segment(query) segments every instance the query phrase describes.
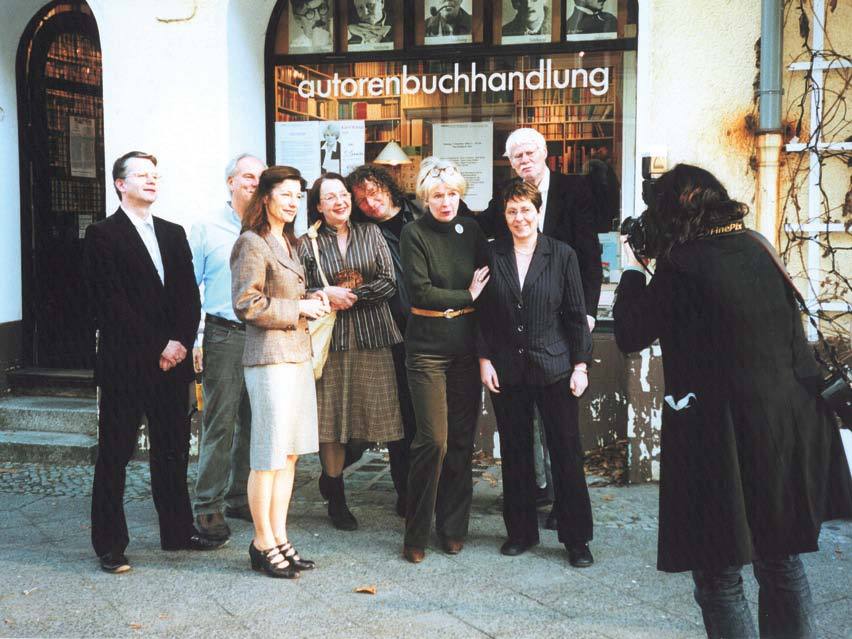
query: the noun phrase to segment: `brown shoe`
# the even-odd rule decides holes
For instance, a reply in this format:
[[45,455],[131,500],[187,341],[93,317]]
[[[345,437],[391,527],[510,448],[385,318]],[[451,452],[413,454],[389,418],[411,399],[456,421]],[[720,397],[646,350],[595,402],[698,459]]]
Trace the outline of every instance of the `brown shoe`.
[[417,547],[404,545],[403,550],[403,557],[408,561],[415,564],[419,563],[423,561],[425,557],[425,550]]
[[200,514],[196,516],[196,526],[201,536],[211,540],[219,541],[229,539],[231,532],[221,512],[206,514]]
[[447,538],[442,538],[441,543],[443,550],[448,554],[452,555],[456,555],[460,553],[464,546],[464,541],[462,540]]

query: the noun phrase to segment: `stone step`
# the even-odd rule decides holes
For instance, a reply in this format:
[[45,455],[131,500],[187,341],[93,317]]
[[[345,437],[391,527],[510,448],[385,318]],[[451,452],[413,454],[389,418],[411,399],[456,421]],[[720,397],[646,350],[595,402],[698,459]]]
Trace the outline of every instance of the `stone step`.
[[97,437],[89,435],[71,433],[32,431],[0,431],[0,461],[11,462],[70,463],[83,463],[92,464],[96,461],[97,449]]
[[0,399],[0,431],[32,431],[49,432],[97,436],[97,404],[95,399],[85,398],[42,396],[8,396]]
[[13,395],[44,395],[89,398],[96,398],[96,392],[93,371],[89,369],[56,369],[29,367],[14,370],[7,373],[7,377]]

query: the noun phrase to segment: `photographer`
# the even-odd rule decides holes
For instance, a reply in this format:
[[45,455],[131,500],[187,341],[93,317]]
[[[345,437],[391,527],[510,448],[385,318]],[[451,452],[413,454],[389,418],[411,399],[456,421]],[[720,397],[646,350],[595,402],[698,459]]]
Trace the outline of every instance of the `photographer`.
[[648,284],[636,261],[623,274],[613,310],[616,340],[622,352],[635,352],[660,339],[666,383],[662,424],[658,569],[671,572],[691,570],[708,637],[756,637],[743,589],[741,567],[751,562],[759,585],[760,636],[814,637],[813,603],[799,554],[816,551],[821,524],[831,518],[852,516],[852,483],[836,425],[808,382],[818,373],[790,290],[768,251],[744,230],[745,204],[732,200],[717,179],[704,169],[682,164],[662,176],[644,196],[649,207],[639,222],[626,223],[629,245],[642,256],[656,259],[656,271]]

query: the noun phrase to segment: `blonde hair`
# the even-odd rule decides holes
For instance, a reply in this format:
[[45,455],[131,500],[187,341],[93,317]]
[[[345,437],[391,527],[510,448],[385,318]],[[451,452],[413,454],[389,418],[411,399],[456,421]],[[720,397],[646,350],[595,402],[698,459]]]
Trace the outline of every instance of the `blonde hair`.
[[430,193],[437,187],[442,184],[458,191],[460,196],[464,196],[467,188],[467,182],[453,161],[431,156],[423,159],[417,178],[416,194],[417,198],[424,202],[428,200]]

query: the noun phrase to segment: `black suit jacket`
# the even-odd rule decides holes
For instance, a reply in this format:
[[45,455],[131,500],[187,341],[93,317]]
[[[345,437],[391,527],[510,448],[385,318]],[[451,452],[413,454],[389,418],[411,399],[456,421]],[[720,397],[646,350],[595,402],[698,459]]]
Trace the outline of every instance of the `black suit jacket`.
[[[601,262],[601,248],[595,228],[595,209],[593,196],[588,186],[585,176],[563,174],[551,171],[543,233],[567,244],[576,252],[582,284],[585,307],[589,315],[596,316],[603,277]],[[476,217],[487,236],[498,238],[510,235],[505,219],[503,199],[498,195],[493,198],[486,209]]]
[[490,244],[490,280],[478,304],[479,329],[477,350],[479,357],[489,358],[496,369],[501,386],[532,385],[549,385],[570,374],[575,363],[591,361],[592,343],[586,318],[576,254],[569,246],[540,234],[522,289],[519,280],[512,239],[508,237],[501,238]]
[[200,317],[200,299],[193,272],[190,250],[183,227],[154,216],[154,227],[164,267],[164,282],[160,281],[155,267],[140,236],[125,212],[120,207],[115,214],[87,228],[85,240],[85,259],[92,311],[99,334],[95,372],[96,383],[101,386],[129,391],[164,378],[186,383],[194,377],[191,354],[166,374],[159,369],[159,358],[169,340],[178,340],[191,353]]

